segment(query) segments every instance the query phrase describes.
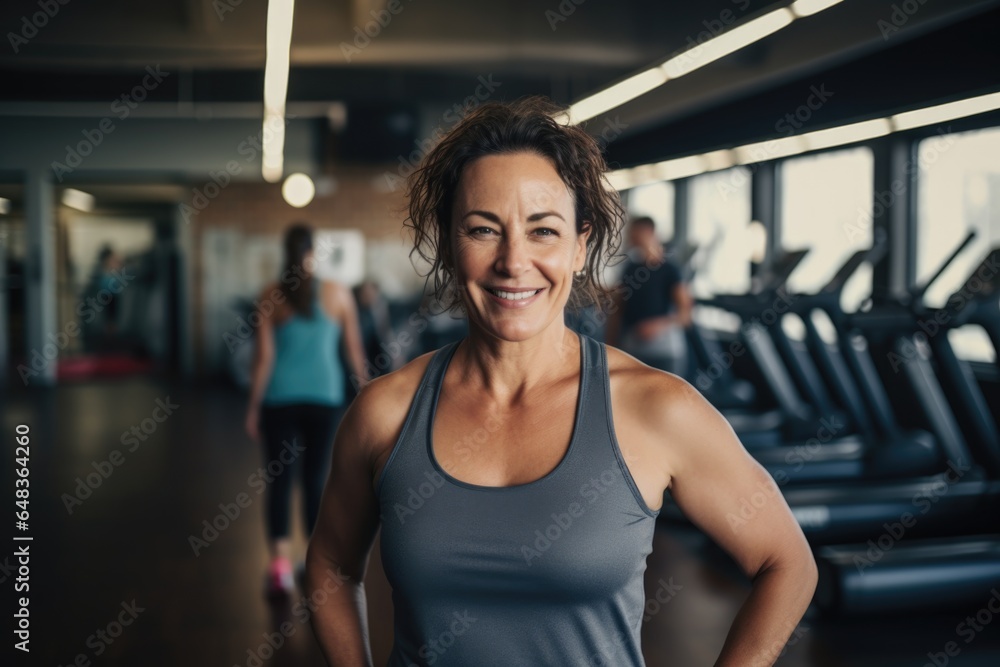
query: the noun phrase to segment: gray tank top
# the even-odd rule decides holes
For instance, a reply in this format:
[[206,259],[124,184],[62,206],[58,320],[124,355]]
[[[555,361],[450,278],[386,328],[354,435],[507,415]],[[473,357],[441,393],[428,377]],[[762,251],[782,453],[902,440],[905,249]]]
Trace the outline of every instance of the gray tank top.
[[[431,452],[431,431],[444,372],[459,342],[449,344],[435,352],[414,397],[402,431],[377,483],[381,520],[381,554],[394,602],[394,645],[387,667],[437,666],[612,665],[625,667],[645,665],[639,645],[644,603],[643,578],[658,512],[649,509],[630,475],[613,432],[605,345],[581,333],[581,381],[570,449],[554,470],[534,482],[508,487],[477,486],[455,479],[443,470]],[[469,446],[494,446],[487,425],[469,435]]]

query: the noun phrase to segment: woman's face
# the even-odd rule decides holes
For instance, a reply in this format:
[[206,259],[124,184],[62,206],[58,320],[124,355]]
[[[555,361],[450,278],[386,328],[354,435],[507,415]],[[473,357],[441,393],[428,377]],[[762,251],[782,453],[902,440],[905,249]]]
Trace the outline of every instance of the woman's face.
[[525,340],[552,325],[563,326],[563,311],[571,293],[574,271],[584,268],[588,231],[577,235],[575,208],[571,193],[549,161],[532,152],[480,157],[465,168],[459,182],[453,207],[451,239],[456,279],[463,296],[471,325],[506,340]]

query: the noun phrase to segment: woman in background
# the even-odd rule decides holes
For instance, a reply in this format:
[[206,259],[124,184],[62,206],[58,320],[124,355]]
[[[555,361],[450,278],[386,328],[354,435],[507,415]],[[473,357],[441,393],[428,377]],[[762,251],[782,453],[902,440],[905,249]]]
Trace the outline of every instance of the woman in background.
[[249,402],[245,422],[246,432],[255,440],[263,439],[269,478],[266,518],[271,560],[268,572],[268,591],[272,594],[289,593],[294,586],[290,536],[290,499],[295,471],[301,467],[304,490],[304,505],[307,534],[313,533],[334,437],[346,404],[346,376],[339,351],[343,342],[354,378],[360,386],[367,382],[357,311],[351,291],[343,285],[314,276],[313,230],[305,224],[296,224],[287,229],[284,240],[284,269],[280,281],[267,285],[257,300],[261,323],[257,332]]

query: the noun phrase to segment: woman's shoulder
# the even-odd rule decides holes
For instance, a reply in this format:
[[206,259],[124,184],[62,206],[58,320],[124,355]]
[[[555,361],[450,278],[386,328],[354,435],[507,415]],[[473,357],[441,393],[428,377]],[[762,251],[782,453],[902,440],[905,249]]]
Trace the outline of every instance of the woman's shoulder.
[[401,396],[415,392],[424,375],[431,360],[437,349],[422,354],[407,362],[400,368],[377,377],[367,384],[363,391],[369,394],[371,402],[380,403],[387,400],[398,401]]
[[699,391],[684,379],[671,373],[651,367],[618,348],[607,345],[607,361],[611,395],[616,405],[624,406],[633,413],[628,416],[646,423],[656,428],[663,428],[669,422],[692,417],[711,407]]
[[353,413],[351,421],[357,429],[367,434],[367,439],[374,448],[391,447],[398,437],[410,408],[413,399],[435,351],[431,351],[423,354],[408,362],[398,369],[375,378],[365,385],[352,402],[350,411]]
[[649,469],[660,469],[668,480],[674,479],[680,471],[691,468],[690,461],[706,455],[727,455],[727,450],[713,446],[726,431],[732,436],[731,428],[722,416],[695,387],[676,375],[648,366],[621,350],[607,346],[608,369],[614,426],[620,442],[629,442],[632,455],[638,460],[647,462]]

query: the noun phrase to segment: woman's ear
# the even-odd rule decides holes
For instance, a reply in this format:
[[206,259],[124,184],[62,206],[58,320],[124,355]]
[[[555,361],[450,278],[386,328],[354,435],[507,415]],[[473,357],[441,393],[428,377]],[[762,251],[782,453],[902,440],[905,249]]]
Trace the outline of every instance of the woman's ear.
[[576,254],[574,260],[574,267],[580,267],[573,270],[581,270],[585,267],[587,252],[587,244],[593,228],[591,221],[583,220],[580,225],[580,230],[577,236],[577,243]]

